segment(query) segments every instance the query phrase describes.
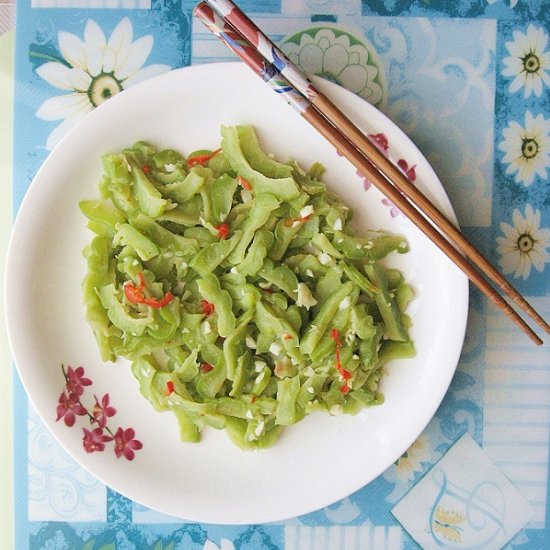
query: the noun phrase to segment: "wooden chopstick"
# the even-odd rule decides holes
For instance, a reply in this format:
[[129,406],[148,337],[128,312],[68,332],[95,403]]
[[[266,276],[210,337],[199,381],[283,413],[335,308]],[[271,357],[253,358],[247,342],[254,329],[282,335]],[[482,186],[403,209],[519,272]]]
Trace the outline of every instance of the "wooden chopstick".
[[327,97],[321,94],[312,102],[327,118],[341,129],[344,134],[349,136],[350,140],[356,144],[389,181],[397,182],[399,188],[411,202],[429,218],[485,275],[502,289],[514,302],[523,311],[533,319],[545,332],[550,334],[550,326],[545,320],[531,305],[506,279],[464,236],[460,231],[425,195],[409,182],[402,172],[362,133],[337,108]]
[[[245,26],[249,34],[253,33],[254,45],[228,20],[211,8],[208,4],[220,4],[219,0],[200,3],[194,10],[195,15],[257,74],[288,102],[359,170],[370,180],[457,265],[482,292],[499,307],[539,346],[543,342],[538,336],[495,289],[485,279],[479,268],[490,266],[506,284],[517,295],[514,299],[522,309],[531,315],[549,333],[550,327],[536,312],[462,235],[458,229],[421,193],[417,190],[391,162],[345,116],[300,73],[301,85],[308,81],[307,94],[302,94],[279,70],[286,62],[276,54],[276,66],[264,57],[256,46],[262,43],[265,50],[267,38],[259,37],[258,32],[252,33],[253,23],[242,24],[246,16],[240,12],[236,22]],[[465,254],[474,251],[474,259],[481,260],[476,269],[461,253],[459,245],[454,242],[453,237],[459,239]],[[420,202],[430,210],[428,215],[408,197],[419,194]],[[373,158],[389,165],[384,172],[373,162]],[[393,185],[392,176],[402,184],[399,188]],[[356,141],[365,146],[362,150],[358,149]],[[340,128],[339,124],[347,127],[347,134]],[[224,8],[233,3],[223,0]],[[224,14],[234,14],[226,9]],[[443,236],[442,231],[453,243]],[[437,225],[443,220],[443,227]],[[435,216],[430,221],[429,214]]]
[[312,104],[335,126],[340,129],[371,162],[375,167],[392,185],[396,185],[406,197],[438,227],[454,244],[461,251],[491,280],[496,284],[515,302],[517,306],[533,319],[546,333],[550,334],[550,326],[542,317],[488,260],[481,254],[425,195],[410,183],[404,174],[380,151],[376,145],[345,116],[331,100],[318,90],[302,71],[292,63],[282,51],[231,0],[205,0],[228,24],[257,49],[261,56],[274,65],[283,76],[302,94],[309,98]]

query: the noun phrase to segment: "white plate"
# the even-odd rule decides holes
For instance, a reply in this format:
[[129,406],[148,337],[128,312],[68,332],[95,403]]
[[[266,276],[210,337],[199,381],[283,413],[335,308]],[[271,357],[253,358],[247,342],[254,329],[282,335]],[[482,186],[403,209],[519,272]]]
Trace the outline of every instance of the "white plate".
[[[462,346],[467,315],[467,278],[401,215],[393,217],[376,189],[365,191],[363,179],[310,127],[240,62],[195,66],[166,73],[122,92],[94,111],[49,155],[37,174],[19,210],[8,255],[6,283],[6,307],[9,336],[16,365],[30,399],[48,428],[77,462],[115,490],[141,504],[187,520],[233,524],[268,522],[292,517],[327,506],[363,487],[384,471],[414,442],[436,411],[450,383]],[[413,336],[418,352],[417,358],[394,363],[383,383],[386,402],[355,417],[315,414],[287,430],[273,449],[244,453],[231,444],[224,433],[208,428],[200,444],[181,444],[174,415],[157,413],[142,396],[126,362],[101,363],[92,332],[84,318],[80,285],[86,269],[81,250],[92,237],[77,206],[80,199],[97,197],[101,154],[121,149],[139,139],[184,151],[218,146],[220,124],[254,124],[264,147],[283,159],[294,157],[306,167],[319,159],[327,168],[325,180],[355,212],[359,228],[383,228],[406,235],[412,251],[392,262],[404,270],[417,293],[409,311],[414,321]],[[72,429],[56,419],[57,402],[65,384],[60,365],[83,366],[92,383],[81,400],[91,407],[94,397],[107,393],[118,414],[108,420],[111,427],[132,427],[143,446],[132,461],[115,457],[111,442],[103,452],[85,453],[82,443],[82,427],[91,428],[85,417],[78,417]],[[364,101],[332,83],[316,82],[368,132],[383,132],[389,140],[390,153],[416,167],[416,183],[453,218],[452,209],[438,179],[420,152],[392,122]]]

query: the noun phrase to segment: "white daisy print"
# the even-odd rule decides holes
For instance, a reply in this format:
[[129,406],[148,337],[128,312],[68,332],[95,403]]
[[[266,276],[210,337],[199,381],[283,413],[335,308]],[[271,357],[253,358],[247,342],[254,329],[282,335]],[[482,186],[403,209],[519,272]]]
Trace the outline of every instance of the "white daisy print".
[[502,222],[500,227],[504,237],[497,237],[497,252],[500,256],[499,263],[503,270],[504,274],[513,274],[514,278],[528,279],[533,265],[538,272],[543,272],[546,263],[550,262],[550,255],[547,249],[550,245],[550,228],[540,228],[541,214],[539,210],[535,210],[529,203],[525,209],[525,218],[518,209],[514,209],[512,216],[512,225]]
[[515,174],[516,181],[528,186],[532,184],[536,175],[544,179],[547,175],[547,170],[550,166],[550,119],[546,120],[541,113],[535,117],[527,110],[525,117],[525,126],[521,126],[517,121],[511,121],[503,131],[504,140],[498,144],[498,148],[505,153],[503,160],[507,165],[506,174]]
[[86,23],[83,40],[71,33],[62,31],[58,34],[59,49],[63,59],[45,63],[37,69],[37,74],[51,85],[67,93],[52,97],[44,101],[35,114],[39,119],[50,121],[62,120],[49,136],[45,147],[50,151],[70,129],[89,112],[111,97],[129,86],[170,69],[169,65],[155,64],[143,67],[153,47],[153,38],[150,34],[133,41],[133,26],[127,17],[120,21],[107,41],[103,31],[95,21],[90,19]]
[[532,93],[538,97],[542,96],[544,85],[550,86],[550,50],[545,49],[548,43],[548,35],[543,28],[530,24],[525,35],[520,31],[514,31],[513,36],[514,40],[505,44],[510,55],[502,60],[505,67],[502,71],[502,75],[513,78],[509,88],[510,93],[515,93],[523,88],[524,98],[530,97]]

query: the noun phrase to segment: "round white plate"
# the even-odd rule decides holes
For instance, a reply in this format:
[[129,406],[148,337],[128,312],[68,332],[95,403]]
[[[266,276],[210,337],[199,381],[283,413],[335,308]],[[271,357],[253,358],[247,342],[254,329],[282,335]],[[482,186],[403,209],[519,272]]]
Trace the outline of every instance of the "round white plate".
[[[20,208],[9,249],[6,282],[6,312],[10,342],[20,377],[37,412],[60,443],[80,464],[113,489],[143,505],[187,520],[231,524],[256,523],[285,519],[319,509],[353,493],[382,473],[413,443],[434,414],[448,388],[462,348],[467,315],[468,294],[466,277],[371,186],[318,134],[241,63],[199,65],[166,73],[124,91],[93,111],[55,149],[40,168]],[[325,181],[355,212],[358,228],[385,229],[408,236],[411,252],[392,259],[413,285],[417,296],[408,310],[414,322],[412,333],[418,352],[416,358],[393,363],[382,385],[386,403],[353,417],[315,413],[297,425],[286,429],[278,444],[267,450],[244,453],[231,444],[224,432],[207,429],[200,444],[180,443],[176,421],[171,413],[157,413],[141,395],[126,362],[102,363],[91,330],[84,318],[80,287],[86,268],[81,251],[92,237],[78,208],[79,200],[98,196],[97,186],[101,173],[100,156],[146,139],[159,148],[174,147],[186,154],[198,148],[217,148],[220,138],[220,125],[253,124],[265,149],[283,160],[293,156],[305,167],[320,160],[326,167]],[[85,453],[82,428],[92,429],[88,419],[80,415],[72,428],[56,420],[57,403],[65,385],[61,365],[82,366],[93,384],[86,388],[81,400],[89,408],[106,393],[117,412],[107,423],[113,430],[132,427],[143,446],[132,461],[115,456],[113,442],[106,443],[104,452]],[[386,135],[391,156],[415,167],[416,183],[452,218],[453,211],[438,179],[420,152],[394,124],[363,100],[333,84],[316,80],[320,87],[367,132]]]

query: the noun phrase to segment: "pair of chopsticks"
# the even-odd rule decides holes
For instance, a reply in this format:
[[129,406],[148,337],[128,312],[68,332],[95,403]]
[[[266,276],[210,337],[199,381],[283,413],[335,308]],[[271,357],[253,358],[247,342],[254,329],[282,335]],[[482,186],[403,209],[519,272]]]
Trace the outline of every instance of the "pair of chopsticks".
[[539,346],[543,343],[541,339],[495,288],[485,278],[489,278],[524,312],[534,320],[546,333],[550,334],[550,326],[525,299],[462,234],[430,200],[412,184],[400,170],[379,150],[377,146],[344,115],[285,55],[231,0],[206,0],[195,7],[194,14],[243,61],[324,137],[387,197],[436,245],[467,275],[471,282],[495,304]]

